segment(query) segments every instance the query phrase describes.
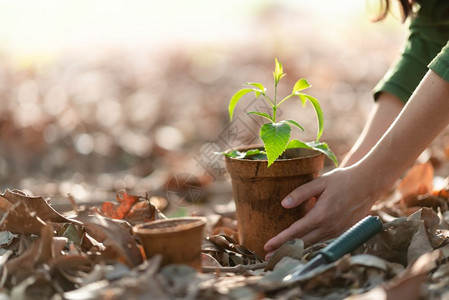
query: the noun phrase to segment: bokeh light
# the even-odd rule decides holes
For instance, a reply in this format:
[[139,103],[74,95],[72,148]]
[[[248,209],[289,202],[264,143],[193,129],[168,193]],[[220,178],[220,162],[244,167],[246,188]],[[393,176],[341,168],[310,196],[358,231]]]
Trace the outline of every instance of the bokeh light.
[[[199,158],[205,145],[213,145],[212,150],[224,150],[223,131],[229,124],[226,101],[244,81],[259,81],[271,88],[271,72],[275,56],[283,62],[288,76],[279,91],[284,93],[296,78],[305,77],[314,85],[311,91],[322,103],[326,120],[324,137],[340,158],[347,151],[361,129],[372,101],[370,90],[381,77],[395,56],[405,36],[405,27],[395,17],[378,24],[371,23],[366,1],[310,1],[266,0],[190,1],[178,0],[164,1],[48,0],[44,1],[24,0],[8,1],[0,1],[0,188],[19,188],[58,199],[70,194],[80,201],[101,201],[117,188],[133,188],[135,193],[158,192],[174,174],[187,172],[201,178],[208,175]],[[307,139],[315,134],[315,119],[310,107],[299,111],[297,102],[282,109],[286,117],[304,118],[301,124],[308,129],[302,138]],[[251,130],[256,130],[257,122],[242,114],[243,123]],[[241,113],[250,103],[252,99],[238,106],[236,113]],[[209,182],[225,179],[220,177],[204,180]]]

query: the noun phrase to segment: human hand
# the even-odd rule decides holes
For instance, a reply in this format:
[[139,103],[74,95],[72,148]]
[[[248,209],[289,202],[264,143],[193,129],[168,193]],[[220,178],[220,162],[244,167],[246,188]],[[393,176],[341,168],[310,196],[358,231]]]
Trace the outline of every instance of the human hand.
[[312,197],[317,197],[316,204],[305,216],[294,223],[289,227],[268,241],[264,247],[267,252],[266,259],[272,256],[275,250],[288,241],[295,238],[300,238],[308,245],[337,236],[349,228],[368,214],[372,205],[381,191],[377,191],[372,188],[372,181],[365,175],[354,167],[344,169],[337,169],[297,188],[288,195],[281,203],[286,208],[290,208],[295,207]]

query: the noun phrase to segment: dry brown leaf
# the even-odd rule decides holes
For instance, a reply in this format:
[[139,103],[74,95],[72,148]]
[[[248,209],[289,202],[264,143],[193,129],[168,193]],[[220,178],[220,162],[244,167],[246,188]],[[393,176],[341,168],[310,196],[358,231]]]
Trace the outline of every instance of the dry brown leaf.
[[139,199],[139,197],[134,195],[130,195],[125,191],[120,191],[116,196],[117,204],[110,202],[104,202],[101,207],[101,212],[106,216],[110,218],[117,219],[123,219],[129,212],[134,203],[136,203]]
[[9,231],[13,233],[34,234],[39,234],[42,228],[46,227],[46,223],[41,219],[34,213],[29,210],[25,203],[21,202],[12,206],[6,214],[5,213],[0,223],[0,230],[5,231]]
[[134,195],[127,194],[126,191],[121,191],[115,196],[118,203],[104,202],[98,212],[102,215],[114,219],[122,220],[123,219],[129,222],[130,224],[135,225],[159,219],[164,219],[167,217],[157,208],[166,206],[167,200],[161,197],[151,197],[149,200],[147,194],[144,198]]
[[8,212],[12,206],[12,203],[2,196],[0,194],[0,211],[4,213]]
[[[129,212],[126,214],[125,219],[127,221],[131,224],[134,225],[145,223],[151,221],[162,219],[166,219],[167,218],[159,209],[157,205],[161,205],[161,200],[165,198],[157,197],[151,197],[149,200],[146,198],[134,204]],[[153,201],[156,203],[154,205]]]
[[100,233],[104,239],[100,241],[107,247],[112,247],[128,266],[134,267],[142,263],[143,259],[140,251],[135,240],[128,230],[121,226],[111,219],[105,218],[98,214],[90,215],[87,210],[82,210],[76,218],[76,220],[82,222],[87,232],[91,234],[97,241],[96,235],[91,232]]
[[144,223],[155,220],[156,212],[156,207],[153,205],[148,201],[140,201],[136,203],[135,203],[127,214],[126,213],[125,220],[128,221],[131,225],[135,225]]
[[11,293],[11,299],[50,299],[56,293],[57,293],[59,288],[56,282],[51,278],[50,274],[46,273],[40,273],[36,272],[32,273],[28,277],[12,288]]
[[424,207],[408,218],[410,220],[420,220],[424,221],[424,224],[428,232],[435,232],[439,223],[439,218],[438,216],[432,209]]
[[285,243],[277,250],[276,251],[269,260],[265,270],[272,270],[275,266],[282,258],[287,256],[292,258],[294,259],[301,260],[304,250],[304,242],[300,239],[294,239]]
[[49,205],[46,200],[41,197],[35,197],[27,196],[18,191],[14,191],[6,190],[0,199],[3,202],[2,207],[8,207],[5,201],[9,202],[11,205],[5,214],[0,224],[0,230],[9,231],[14,233],[39,234],[41,230],[45,225],[45,222],[51,221],[52,222],[73,222],[60,214]]
[[430,195],[431,194],[425,193],[427,194],[417,195],[412,195],[407,197],[406,201],[402,202],[407,206],[408,210],[403,212],[405,213],[403,214],[409,215],[415,211],[422,207],[428,207],[432,208],[436,210],[440,205],[440,201],[438,197]]
[[368,253],[379,257],[391,262],[399,263],[403,265],[407,265],[407,253],[412,237],[415,233],[420,223],[420,221],[408,219],[396,227],[387,229],[374,236],[368,243],[369,246]]
[[40,238],[39,237],[40,245],[39,250],[36,254],[35,252],[36,258],[35,264],[40,264],[48,262],[51,258],[53,258],[55,254],[53,242],[53,228],[50,226],[46,226],[41,229]]
[[212,256],[211,255],[206,253],[202,253],[201,260],[202,267],[213,267],[220,268],[221,266],[219,262]]
[[[114,281],[110,281],[102,279],[103,275],[100,274],[98,279],[90,282],[80,288],[64,293],[63,298],[68,300],[72,299],[81,300],[112,299],[169,299],[171,298],[167,295],[168,291],[164,291],[162,286],[156,273],[160,266],[161,257],[157,255],[156,256],[130,271],[128,275]],[[103,267],[98,266],[99,272],[104,273]]]
[[412,263],[417,259],[424,254],[433,250],[433,248],[430,243],[428,238],[426,229],[423,221],[418,227],[418,229],[414,235],[413,236],[407,251],[407,258],[408,264]]
[[221,226],[221,227],[215,227],[211,234],[214,235],[224,235],[229,237],[237,243],[238,243],[239,239],[237,230],[233,230],[228,227]]
[[38,253],[41,246],[41,242],[37,241],[32,244],[30,248],[29,248],[19,256],[13,258],[7,261],[5,265],[5,269],[7,270],[8,276],[15,275],[16,271],[20,270],[23,272],[30,273],[34,268],[36,258],[35,254]]
[[35,240],[27,250],[20,255],[8,261],[5,266],[7,270],[9,275],[17,275],[15,271],[20,271],[21,274],[18,276],[24,276],[33,270],[35,266],[49,261],[53,256],[53,231],[51,226],[44,226],[41,230],[41,236],[36,241]]
[[50,266],[59,270],[62,271],[66,272],[74,270],[83,270],[85,271],[91,269],[92,265],[92,261],[86,256],[82,255],[66,255],[62,256],[59,256],[55,258],[51,261]]
[[386,284],[385,288],[389,299],[409,299],[411,300],[419,298],[422,286],[428,274],[436,265],[437,260],[440,258],[441,254],[440,250],[436,250],[425,254],[420,257],[408,268],[404,271],[403,275],[394,280]]
[[2,197],[8,200],[11,204],[16,204],[20,202],[25,203],[25,204],[30,212],[35,212],[39,218],[44,221],[59,222],[72,222],[60,214],[52,208],[49,204],[43,197],[29,196],[24,194],[19,191],[14,191],[6,190]]
[[414,214],[409,217],[410,220],[420,220],[424,222],[425,230],[427,234],[428,239],[433,249],[440,247],[443,243],[447,242],[448,238],[438,230],[438,229],[440,223],[440,219],[435,211],[429,208],[424,207],[418,211]]
[[[82,235],[82,240],[80,246],[84,251],[104,251],[105,249],[105,247],[102,242],[99,241],[90,235],[89,233],[85,232],[83,236]],[[105,237],[105,235],[103,239],[104,241]]]
[[387,261],[380,258],[379,257],[367,254],[362,254],[358,255],[354,255],[348,258],[351,266],[360,266],[379,269],[384,271],[388,271],[389,267],[389,263]]
[[[387,229],[377,235],[369,242],[370,248],[369,253],[378,256],[391,262],[396,262],[405,266],[409,263],[407,259],[409,248],[414,236],[419,230],[420,225],[423,224],[425,229],[420,232],[425,234],[425,236],[421,234],[416,235],[414,242],[418,243],[411,248],[417,250],[411,255],[411,259],[416,258],[418,254],[423,254],[418,245],[422,245],[426,243],[425,240],[427,239],[433,249],[443,244],[447,239],[442,233],[436,230],[439,220],[438,216],[432,209],[424,207],[408,217],[405,221],[401,221],[397,226]],[[427,251],[430,249],[426,247]]]
[[432,192],[433,186],[434,169],[431,163],[427,161],[427,163],[416,164],[406,173],[404,177],[400,182],[397,187],[398,192],[402,195],[402,200],[406,206],[413,206],[413,202],[417,195],[421,195]]

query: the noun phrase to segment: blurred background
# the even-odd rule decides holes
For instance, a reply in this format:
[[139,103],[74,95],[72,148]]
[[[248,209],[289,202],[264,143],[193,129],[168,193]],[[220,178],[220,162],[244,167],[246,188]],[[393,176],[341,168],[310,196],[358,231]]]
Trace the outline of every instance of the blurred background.
[[[262,102],[249,95],[238,104],[236,118],[231,124],[227,114],[228,100],[244,81],[261,82],[272,92],[272,74],[275,56],[283,63],[287,75],[280,85],[280,95],[288,93],[298,78],[306,78],[313,86],[307,92],[320,100],[325,116],[325,128],[323,137],[341,160],[359,134],[372,103],[371,90],[394,59],[406,36],[406,26],[394,15],[380,23],[372,23],[374,1],[360,0],[331,1],[229,0],[223,1],[197,0],[193,1],[177,0],[157,1],[69,0],[0,0],[0,167],[0,189],[21,189],[33,194],[51,198],[54,203],[63,205],[69,193],[79,203],[97,203],[109,198],[115,191],[125,188],[136,194],[179,195],[185,185],[192,200],[230,199],[230,184],[227,179],[221,157],[215,153],[241,143],[258,143],[257,127],[261,120],[242,113],[250,108],[264,109]],[[297,119],[307,130],[297,138],[312,140],[316,133],[316,119],[310,106],[303,107],[295,100],[281,108],[281,117]]]

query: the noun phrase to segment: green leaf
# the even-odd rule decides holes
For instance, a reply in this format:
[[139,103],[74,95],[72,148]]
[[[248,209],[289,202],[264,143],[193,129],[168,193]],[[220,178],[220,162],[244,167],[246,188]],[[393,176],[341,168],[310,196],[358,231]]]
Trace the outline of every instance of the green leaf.
[[73,242],[75,245],[79,246],[81,243],[81,235],[76,226],[72,224],[68,224],[65,228],[63,234],[62,232],[62,236],[67,238],[68,240]]
[[284,120],[279,123],[288,123],[298,128],[303,131],[305,131],[303,127],[300,124],[293,120]]
[[273,75],[275,82],[276,87],[281,78],[285,76],[287,74],[283,73],[283,67],[281,63],[275,57],[275,72],[274,70]]
[[251,157],[251,159],[256,160],[267,160],[267,156],[265,151],[259,151],[261,152],[257,154],[247,155],[247,157]]
[[296,140],[290,140],[292,141],[288,142],[287,147],[284,149],[301,148],[312,149],[306,143]]
[[327,144],[328,143],[320,142],[313,142],[305,143],[295,139],[289,142],[286,148],[286,149],[297,148],[301,148],[312,149],[320,152],[324,154],[330,159],[331,159],[335,166],[338,167],[338,162],[337,158],[333,152],[332,152]]
[[303,90],[308,88],[311,87],[311,86],[306,79],[299,79],[294,86],[292,92],[292,94],[296,94]]
[[224,152],[215,152],[215,154],[222,154],[228,157],[234,158],[238,158],[241,152],[237,150],[230,150],[232,151]]
[[261,93],[265,93],[266,89],[263,85],[263,84],[255,82],[247,82],[242,85],[249,86],[253,86],[260,90],[260,91],[259,95]]
[[338,162],[337,158],[333,152],[330,149],[327,143],[323,142],[310,142],[306,144],[311,147],[313,149],[319,151],[323,153],[329,158],[332,160],[336,167],[338,166]]
[[236,105],[241,98],[248,93],[253,92],[258,92],[251,88],[244,88],[246,89],[241,89],[234,94],[230,101],[228,108],[230,119],[232,122],[233,114],[234,110]]
[[262,154],[265,152],[259,149],[249,149],[251,150],[247,150],[245,156],[246,157]]
[[256,158],[260,157],[261,155],[261,159],[266,159],[266,157],[265,152],[259,149],[249,149],[251,150],[244,151],[232,150],[228,152],[220,152],[215,154],[222,154],[229,157],[234,158],[240,158],[238,159],[246,158],[252,156]]
[[274,121],[271,116],[266,113],[262,112],[252,111],[246,113],[249,114],[260,116],[265,118],[273,122],[274,122]]
[[289,125],[285,123],[265,123],[261,128],[260,132],[260,136],[264,144],[268,160],[268,167],[283,153],[286,148],[290,138],[290,133],[291,129]]
[[254,160],[265,160],[267,159],[266,152],[262,150],[258,149],[253,149],[246,151],[244,158],[250,158]]
[[323,132],[323,126],[324,122],[323,113],[319,103],[317,99],[309,95],[303,93],[299,93],[298,97],[299,96],[304,106],[307,99],[308,100],[312,103],[312,104],[315,110],[317,118],[318,124],[318,128],[316,142],[319,142],[319,140]]

